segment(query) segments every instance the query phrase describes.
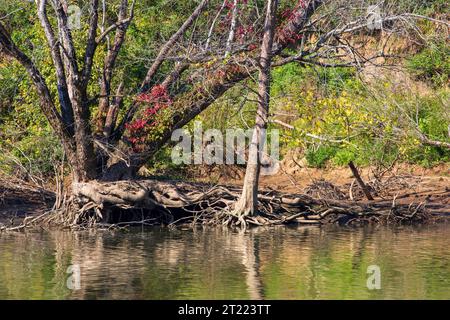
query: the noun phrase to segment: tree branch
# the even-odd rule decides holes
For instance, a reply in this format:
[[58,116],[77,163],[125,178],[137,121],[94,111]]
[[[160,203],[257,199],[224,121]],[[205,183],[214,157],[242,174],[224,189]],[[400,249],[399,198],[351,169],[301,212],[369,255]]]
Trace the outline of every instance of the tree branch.
[[178,40],[194,22],[206,6],[210,0],[202,0],[195,10],[191,15],[183,24],[177,32],[172,35],[169,39],[163,46],[157,56],[155,60],[149,69],[144,80],[141,85],[141,90],[145,90],[150,84],[154,76],[158,70],[161,65],[164,61],[167,54]]
[[73,111],[69,95],[64,67],[58,42],[55,36],[54,32],[48,19],[46,8],[47,0],[42,0],[38,5],[38,16],[47,39],[56,73],[58,93],[61,110],[61,114],[64,124],[70,133],[73,134],[73,128],[74,120]]
[[[108,53],[105,59],[100,87],[100,97],[97,118],[97,132],[103,132],[106,118],[106,114],[108,110],[110,101],[109,97],[111,90],[111,83],[114,67],[120,50],[125,39],[126,33],[129,23],[123,24],[117,28],[113,44]],[[119,12],[118,21],[124,20],[127,14],[128,0],[122,0]],[[130,14],[131,15],[133,14],[134,0]],[[130,16],[130,22],[132,17]]]
[[98,23],[98,19],[99,15],[98,13],[99,1],[97,0],[91,0],[90,8],[91,14],[91,18],[90,18],[88,35],[85,53],[84,56],[84,66],[82,72],[82,77],[83,87],[87,87],[90,78],[95,52],[97,45],[96,39]]
[[227,40],[226,47],[225,56],[228,56],[230,54],[232,47],[232,42],[234,41],[234,37],[237,24],[238,6],[238,0],[234,0],[233,5],[232,12],[232,16],[229,34]]
[[60,33],[61,41],[63,48],[63,52],[65,55],[67,64],[69,68],[69,75],[67,75],[70,79],[69,83],[72,82],[76,82],[81,79],[79,79],[79,72],[77,60],[76,53],[71,33],[68,27],[67,19],[67,15],[64,10],[62,2],[58,0],[52,0],[52,2],[56,15],[58,23],[58,28]]
[[63,123],[62,117],[58,112],[54,104],[49,90],[44,78],[29,57],[26,55],[14,44],[2,23],[0,21],[0,52],[4,53],[8,56],[16,60],[24,67],[31,78],[38,92],[41,110],[58,136],[66,143],[70,141],[71,137]]
[[132,19],[131,15],[130,17],[127,18],[116,22],[103,31],[96,39],[96,41],[97,45],[101,43],[108,35],[110,33],[118,28],[122,26],[130,23]]

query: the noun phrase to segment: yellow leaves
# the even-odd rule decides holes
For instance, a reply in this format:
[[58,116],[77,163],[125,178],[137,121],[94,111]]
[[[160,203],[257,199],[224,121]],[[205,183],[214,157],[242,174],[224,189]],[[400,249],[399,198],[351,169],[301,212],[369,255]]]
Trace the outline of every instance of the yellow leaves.
[[409,148],[406,145],[402,144],[398,147],[398,149],[399,153],[403,155],[405,155],[407,152]]
[[314,91],[308,91],[300,95],[302,96],[301,102],[304,102],[304,106],[297,106],[302,117],[295,122],[295,127],[299,130],[319,135],[328,134],[344,137],[355,133],[366,127],[377,123],[377,119],[366,110],[361,108],[363,104],[360,97],[350,95],[348,92],[344,91],[338,96],[329,96],[316,99]]
[[353,110],[349,108],[344,110],[346,116],[351,116],[353,114]]

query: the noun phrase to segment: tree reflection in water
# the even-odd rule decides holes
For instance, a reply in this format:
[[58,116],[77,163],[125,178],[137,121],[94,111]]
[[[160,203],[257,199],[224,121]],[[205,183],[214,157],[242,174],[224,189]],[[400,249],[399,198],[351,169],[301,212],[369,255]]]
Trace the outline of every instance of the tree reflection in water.
[[[450,299],[450,268],[449,237],[450,225],[439,225],[426,227],[380,228],[320,228],[314,227],[255,229],[242,233],[219,229],[199,229],[192,231],[168,231],[164,229],[136,230],[128,233],[118,232],[36,232],[5,234],[0,235],[0,298],[47,299],[263,299],[377,299],[422,298]],[[366,288],[367,266],[377,264],[382,271],[382,289],[370,291]],[[73,264],[79,266],[81,271],[81,289],[73,291],[66,288],[67,268]]]

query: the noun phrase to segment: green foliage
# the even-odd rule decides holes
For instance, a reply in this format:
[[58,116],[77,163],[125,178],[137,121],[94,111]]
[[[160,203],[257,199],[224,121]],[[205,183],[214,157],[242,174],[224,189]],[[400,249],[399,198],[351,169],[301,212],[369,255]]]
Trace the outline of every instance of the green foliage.
[[441,86],[447,84],[449,80],[450,68],[450,47],[443,42],[438,43],[433,43],[416,55],[410,58],[407,63],[407,66],[416,77],[421,80],[426,80],[430,82],[435,86]]
[[[333,94],[341,92],[346,87],[350,87],[354,86],[355,80],[355,70],[352,68],[336,67],[338,68],[325,68],[313,66],[309,66],[301,67],[295,64],[290,64],[285,66],[277,68],[273,71],[273,76],[272,95],[285,95],[289,92],[292,95],[292,88],[296,87],[296,91],[300,92],[306,89],[313,88],[324,93],[331,93]],[[306,83],[305,79],[309,79]]]
[[173,162],[171,157],[172,153],[172,148],[166,147],[167,148],[162,148],[148,164],[148,170],[145,174],[155,176],[159,178],[178,179],[183,179],[183,170],[187,165],[183,164],[178,165]]
[[0,156],[0,169],[10,174],[16,174],[25,171],[29,174],[36,175],[42,177],[48,177],[54,175],[54,165],[55,161],[62,162],[63,152],[61,145],[48,124],[45,118],[40,112],[36,112],[36,108],[32,103],[36,97],[34,94],[28,92],[25,87],[19,86],[21,93],[11,107],[16,111],[8,116],[3,118],[4,122],[0,124],[0,149],[2,153]]
[[345,71],[328,69],[313,71],[317,76],[313,77],[310,70],[293,65],[280,68],[275,72],[273,88],[276,98],[273,107],[277,112],[298,115],[298,117],[283,119],[294,126],[294,130],[284,130],[280,139],[284,150],[299,146],[304,148],[306,161],[311,167],[322,168],[328,165],[344,166],[351,160],[360,165],[388,165],[398,160],[428,166],[449,161],[450,150],[438,147],[422,145],[416,130],[416,121],[420,131],[432,140],[443,141],[450,141],[448,134],[449,116],[448,111],[449,91],[445,88],[419,94],[395,88],[393,84],[387,80],[383,82],[366,84],[353,75],[352,70]]
[[334,156],[331,160],[333,164],[339,166],[343,166],[347,165],[350,161],[354,161],[356,160],[358,156],[357,151],[353,150],[349,148],[342,148],[337,150]]
[[335,156],[337,152],[337,148],[336,147],[328,146],[324,146],[322,145],[317,148],[313,148],[311,147],[307,149],[305,156],[309,166],[316,168],[323,168],[329,160]]
[[447,0],[387,0],[384,5],[388,7],[391,6],[395,6],[399,10],[406,12],[412,12],[417,14],[430,15],[434,14],[447,13],[449,9],[449,4]]

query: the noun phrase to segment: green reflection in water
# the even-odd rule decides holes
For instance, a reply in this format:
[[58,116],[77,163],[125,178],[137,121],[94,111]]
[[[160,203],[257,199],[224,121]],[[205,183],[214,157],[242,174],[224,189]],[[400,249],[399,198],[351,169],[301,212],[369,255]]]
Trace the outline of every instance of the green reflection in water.
[[[116,232],[37,232],[0,234],[0,299],[409,299],[450,299],[450,225],[444,224],[425,227],[379,228],[318,228],[314,227],[255,229],[244,234],[218,229],[169,232],[163,229],[137,230],[128,233]],[[381,290],[367,290],[366,283],[368,276],[367,267],[371,265],[378,265],[381,270]],[[67,268],[73,264],[79,265],[81,273],[81,289],[72,291],[67,288]]]

